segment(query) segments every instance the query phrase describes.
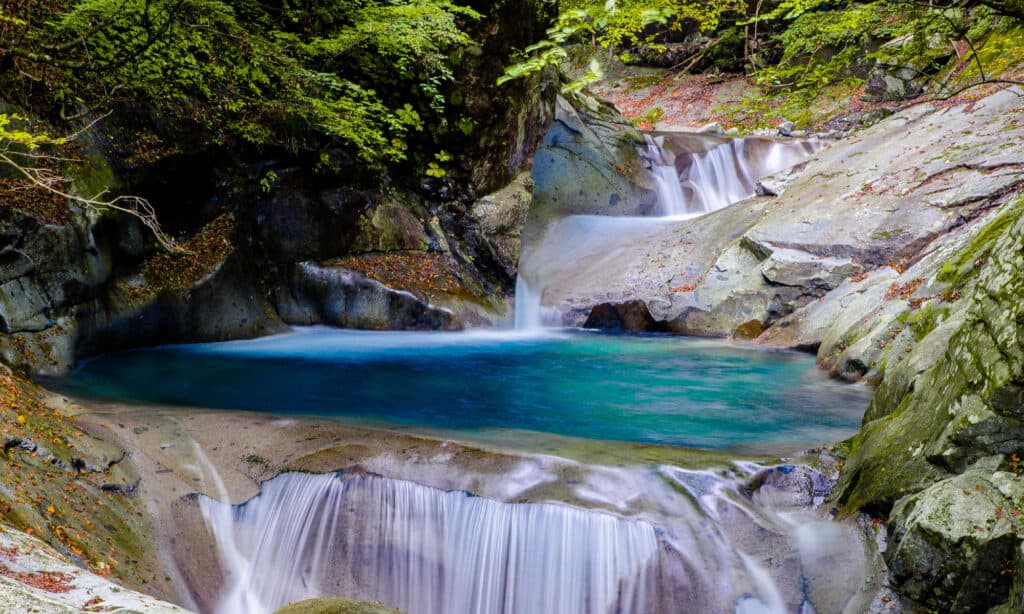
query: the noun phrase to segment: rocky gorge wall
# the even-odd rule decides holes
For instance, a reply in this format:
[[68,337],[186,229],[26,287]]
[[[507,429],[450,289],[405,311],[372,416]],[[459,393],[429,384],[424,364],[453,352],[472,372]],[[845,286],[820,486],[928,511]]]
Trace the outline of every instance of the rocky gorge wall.
[[[330,324],[375,329],[454,329],[491,324],[509,317],[508,301],[516,274],[521,226],[532,184],[525,172],[552,116],[555,76],[548,73],[532,77],[521,87],[495,86],[512,52],[539,40],[552,17],[549,5],[535,0],[509,0],[480,6],[485,17],[472,25],[474,45],[464,51],[451,97],[474,126],[445,177],[390,176],[388,172],[372,172],[356,163],[335,172],[318,171],[315,157],[282,151],[252,152],[239,147],[177,143],[171,129],[163,146],[125,161],[118,152],[135,151],[128,135],[140,118],[128,109],[101,120],[99,129],[81,144],[87,164],[67,178],[74,189],[84,191],[108,188],[148,198],[168,231],[182,243],[182,253],[160,253],[143,227],[127,216],[84,209],[48,194],[36,194],[47,206],[26,205],[13,191],[0,206],[0,352],[4,363],[31,374],[59,374],[90,355],[158,343],[215,341],[251,337],[285,330],[288,325]],[[159,124],[146,128],[159,137]]]
[[[596,120],[562,111],[537,156],[535,197],[529,219],[542,221],[522,249],[539,261],[535,274],[545,278],[542,303],[558,310],[564,324],[756,339],[757,344],[817,351],[820,366],[847,380],[867,379],[878,387],[859,434],[848,443],[834,500],[846,513],[868,512],[887,527],[891,538],[885,551],[892,584],[911,600],[938,611],[1019,611],[1024,605],[1024,552],[1019,534],[1024,505],[1024,414],[1021,298],[1024,294],[1024,129],[1019,120],[1024,104],[1018,90],[989,91],[952,104],[918,104],[833,144],[790,171],[760,179],[761,196],[693,220],[608,222],[587,215],[639,215],[650,209],[647,183],[632,179],[629,169],[643,166],[638,154],[594,148],[577,155],[597,131],[609,129],[635,151],[639,136],[613,119]],[[564,192],[611,184],[614,203],[576,199],[569,208],[558,208]],[[545,168],[582,167],[588,175],[549,171]]]

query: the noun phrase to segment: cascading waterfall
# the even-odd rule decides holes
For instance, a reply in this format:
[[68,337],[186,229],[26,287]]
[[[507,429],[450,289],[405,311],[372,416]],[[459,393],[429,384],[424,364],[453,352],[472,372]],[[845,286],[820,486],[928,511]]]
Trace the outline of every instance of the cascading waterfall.
[[765,468],[737,462],[735,472],[688,470],[672,467],[617,469],[588,466],[578,484],[566,485],[571,497],[630,513],[630,517],[556,503],[512,503],[367,474],[282,474],[264,484],[261,494],[238,507],[199,496],[199,508],[215,540],[225,584],[219,600],[207,608],[220,614],[268,614],[284,604],[308,598],[334,595],[382,602],[411,614],[665,614],[683,612],[728,612],[751,614],[863,611],[873,597],[872,545],[865,543],[855,527],[822,520],[789,492],[765,486],[750,496],[749,485]]
[[658,206],[664,216],[682,216],[693,212],[688,209],[686,200],[683,193],[679,174],[675,166],[674,160],[651,135],[645,133],[646,152],[652,166],[651,171],[655,181]]
[[648,613],[658,611],[659,542],[651,524],[556,504],[510,504],[457,492],[442,491],[407,482],[371,476],[284,474],[264,484],[263,493],[238,508],[201,496],[200,509],[216,539],[228,586],[216,611],[226,614],[261,614],[300,599],[333,594],[380,601],[412,614]]
[[543,328],[541,298],[539,293],[534,292],[523,276],[519,275],[516,279],[514,317],[514,329],[521,331],[533,331]]
[[[758,179],[791,167],[822,146],[816,140],[779,142],[761,136],[750,139],[728,138],[688,133],[677,134],[672,146],[666,146],[667,134],[644,134],[645,146],[640,153],[649,164],[656,195],[655,214],[644,218],[669,222],[710,213],[754,196]],[[538,330],[548,320],[559,322],[558,315],[546,316],[541,301],[547,278],[535,272],[529,282],[519,275],[516,288],[515,329],[520,330]],[[571,241],[559,236],[554,242],[566,245],[567,260],[576,263],[587,260],[576,248],[576,237]],[[624,227],[634,228],[635,224],[627,218],[609,218],[623,220]],[[526,258],[520,256],[520,271],[527,269]]]
[[756,178],[746,162],[744,150],[744,140],[733,138],[730,142],[719,145],[702,154],[692,156],[692,162],[682,177],[677,176],[682,186],[690,192],[694,208],[707,214],[753,196]]

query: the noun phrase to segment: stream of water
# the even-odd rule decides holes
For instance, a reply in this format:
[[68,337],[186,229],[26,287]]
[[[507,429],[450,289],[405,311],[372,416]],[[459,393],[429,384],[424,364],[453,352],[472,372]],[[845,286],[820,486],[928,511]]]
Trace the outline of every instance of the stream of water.
[[685,223],[692,218],[711,213],[755,196],[757,179],[787,169],[804,159],[820,146],[816,141],[799,141],[776,142],[765,138],[755,139],[749,145],[747,139],[714,137],[687,133],[684,138],[700,145],[690,152],[674,153],[665,145],[666,135],[645,134],[641,154],[648,165],[657,200],[657,215],[646,217],[626,217],[574,215],[548,225],[547,234],[576,228],[575,218],[603,218],[600,224],[586,223],[600,226],[600,231],[585,235],[583,247],[579,234],[545,236],[542,243],[565,246],[566,252],[561,258],[546,258],[525,246],[519,264],[520,275],[516,287],[514,327],[520,330],[536,330],[545,326],[561,326],[561,316],[557,308],[544,306],[544,291],[551,283],[550,276],[571,275],[574,266],[586,266],[589,257],[601,253],[601,242],[613,244],[620,234],[636,233],[637,229],[663,223]]
[[[773,454],[843,439],[856,431],[868,399],[867,390],[826,381],[809,355],[665,336],[620,336],[549,329],[560,324],[559,310],[542,307],[544,280],[519,279],[516,292],[516,331],[460,333],[379,333],[313,328],[256,340],[153,348],[94,358],[54,386],[76,395],[130,401],[323,417],[359,424],[469,440],[477,438],[512,448],[520,466],[471,487],[482,492],[440,489],[401,478],[423,459],[388,458],[388,477],[362,469],[321,475],[284,473],[263,484],[257,497],[231,506],[221,478],[196,445],[200,483],[208,487],[196,506],[214,542],[222,576],[222,594],[200,600],[218,614],[269,614],[286,603],[326,594],[379,601],[412,614],[649,614],[691,612],[766,614],[862,611],[872,597],[874,547],[855,526],[824,521],[812,508],[829,491],[828,473],[800,466],[765,467],[742,461],[711,471],[647,462],[582,463],[544,454],[536,440],[554,436],[612,447],[616,441]],[[681,223],[751,196],[757,176],[792,164],[791,156],[769,143],[755,165],[742,140],[725,141],[681,160],[649,136],[646,150],[663,217],[607,219],[581,215],[555,227],[571,229],[574,249],[596,253],[618,231],[640,238],[653,224]],[[510,476],[521,469],[534,478],[523,486]]]

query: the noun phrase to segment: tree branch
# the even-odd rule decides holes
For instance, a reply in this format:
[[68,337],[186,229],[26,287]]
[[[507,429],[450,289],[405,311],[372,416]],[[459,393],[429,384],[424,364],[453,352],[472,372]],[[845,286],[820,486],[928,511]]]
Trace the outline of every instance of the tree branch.
[[136,196],[120,196],[110,199],[104,199],[107,189],[91,197],[78,196],[68,193],[57,187],[64,180],[59,175],[45,168],[31,168],[23,166],[13,159],[6,150],[0,150],[0,161],[10,166],[35,186],[55,195],[70,200],[95,211],[112,210],[133,216],[151,231],[161,248],[173,252],[183,252],[182,248],[177,245],[175,241],[164,233],[159,224],[154,208],[146,199]]

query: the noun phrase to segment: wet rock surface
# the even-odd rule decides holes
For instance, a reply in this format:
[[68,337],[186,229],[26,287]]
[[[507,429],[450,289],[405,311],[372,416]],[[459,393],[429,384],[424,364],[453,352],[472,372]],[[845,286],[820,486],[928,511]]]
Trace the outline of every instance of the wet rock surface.
[[[596,304],[643,300],[655,318],[681,333],[710,336],[731,336],[740,325],[758,319],[765,329],[835,288],[865,272],[884,271],[889,264],[904,269],[965,224],[983,216],[1005,193],[1021,186],[1024,161],[1024,138],[1007,141],[1007,134],[1021,134],[1022,128],[1011,119],[1022,103],[1013,92],[1003,91],[970,103],[951,106],[918,105],[891,116],[813,156],[779,196],[748,199],[697,219],[625,224],[604,231],[605,242],[581,240],[583,229],[593,234],[596,223],[567,217],[553,222],[535,244],[527,242],[527,259],[549,263],[528,271],[532,286],[546,284],[543,304],[559,308],[565,325],[580,325]],[[535,190],[535,203],[548,204],[556,193],[542,174]],[[560,209],[557,214],[604,213],[597,206]],[[607,169],[614,160],[593,147],[585,155],[600,157]],[[565,245],[572,245],[575,260],[566,262]],[[799,341],[793,345],[812,347],[818,340]],[[689,141],[722,137],[690,135]],[[763,273],[749,274],[757,266]]]
[[44,612],[48,614],[71,614],[86,611],[108,611],[129,614],[187,614],[187,610],[144,594],[126,589],[103,577],[87,572],[72,564],[63,556],[38,539],[0,525],[0,603],[5,612]]

